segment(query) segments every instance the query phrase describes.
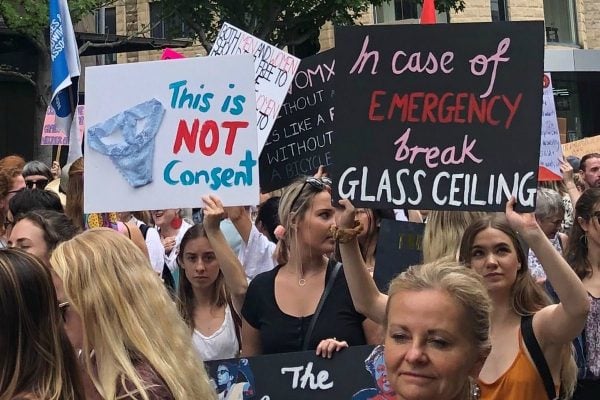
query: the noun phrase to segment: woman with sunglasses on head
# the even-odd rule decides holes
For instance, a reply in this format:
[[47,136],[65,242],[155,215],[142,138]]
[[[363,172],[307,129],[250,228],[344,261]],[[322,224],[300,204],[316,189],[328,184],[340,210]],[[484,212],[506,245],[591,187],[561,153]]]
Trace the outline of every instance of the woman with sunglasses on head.
[[57,299],[50,270],[34,257],[18,250],[0,250],[0,355],[0,399],[7,400],[84,400],[85,398],[78,371],[75,354],[62,326],[60,306]]
[[600,188],[591,188],[584,191],[579,198],[575,206],[574,222],[569,235],[566,256],[567,260],[577,275],[582,281],[591,304],[590,312],[585,327],[577,343],[580,366],[579,381],[573,399],[578,400],[586,400],[597,399],[600,392]]
[[364,317],[354,309],[341,265],[328,258],[335,251],[335,241],[332,235],[335,211],[331,202],[330,187],[331,181],[326,178],[307,177],[296,180],[284,190],[279,203],[279,217],[282,227],[278,233],[279,240],[276,253],[279,265],[270,271],[259,274],[250,283],[242,311],[243,321],[242,326],[243,356],[248,356],[315,349],[317,354],[328,357],[345,346],[366,344],[363,326]]

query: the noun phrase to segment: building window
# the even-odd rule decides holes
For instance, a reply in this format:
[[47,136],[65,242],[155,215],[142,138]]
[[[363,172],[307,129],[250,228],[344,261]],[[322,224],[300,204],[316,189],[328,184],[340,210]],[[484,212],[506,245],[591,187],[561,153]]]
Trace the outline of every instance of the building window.
[[506,0],[490,0],[491,14],[491,18],[493,22],[503,21],[507,21],[506,8]]
[[[104,7],[99,9],[96,13],[96,32],[100,34],[112,34],[116,35],[117,32],[116,27],[116,7]],[[114,53],[108,54],[100,55],[97,57],[103,57],[100,59],[97,58],[97,62],[102,65],[107,64],[117,64],[117,55]]]
[[548,43],[558,43],[572,45],[577,45],[577,34],[575,12],[575,8],[573,0],[543,0],[546,31],[546,39]]
[[162,5],[158,0],[150,3],[149,2],[150,12],[151,36],[155,38],[165,38],[170,39],[177,38],[190,37],[189,30],[179,15],[173,14],[169,15],[165,15]]
[[391,0],[379,6],[376,6],[374,11],[375,23],[393,23],[391,22],[411,19],[419,19],[421,7],[417,5],[414,1],[406,0]]

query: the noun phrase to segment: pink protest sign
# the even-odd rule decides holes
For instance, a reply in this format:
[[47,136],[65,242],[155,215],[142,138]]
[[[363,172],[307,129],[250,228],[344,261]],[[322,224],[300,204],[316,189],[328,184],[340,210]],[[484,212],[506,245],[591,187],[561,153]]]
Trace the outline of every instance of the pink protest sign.
[[[67,134],[61,130],[58,129],[55,124],[55,113],[52,107],[48,107],[45,117],[41,141],[41,145],[69,145],[69,138]],[[82,141],[84,130],[84,105],[79,105],[77,108],[77,123],[80,142]]]
[[160,60],[177,59],[184,58],[186,57],[182,54],[169,48],[165,48],[167,49],[164,49]]

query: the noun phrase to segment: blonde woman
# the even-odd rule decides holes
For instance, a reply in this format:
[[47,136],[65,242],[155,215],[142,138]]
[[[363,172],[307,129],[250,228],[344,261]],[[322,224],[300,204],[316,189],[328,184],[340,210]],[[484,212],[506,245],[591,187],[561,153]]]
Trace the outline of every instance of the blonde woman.
[[110,229],[99,228],[89,230],[60,245],[52,254],[51,263],[62,281],[65,299],[75,320],[81,324],[81,360],[93,385],[85,388],[88,398],[99,397],[110,400],[119,398],[184,400],[191,399],[214,399],[216,395],[210,386],[205,369],[194,351],[188,328],[179,315],[161,281],[150,266],[148,260],[130,240]]
[[[483,277],[484,283],[492,300],[491,329],[492,350],[481,370],[478,383],[481,388],[481,398],[485,400],[518,399],[544,400],[555,398],[559,393],[567,398],[573,393],[576,375],[576,369],[569,343],[582,331],[590,307],[584,287],[562,257],[555,251],[537,223],[533,214],[519,214],[514,211],[514,197],[506,204],[506,215],[492,215],[475,221],[465,230],[459,253],[460,260]],[[349,240],[340,246],[343,261],[347,268],[347,279],[356,308],[375,321],[384,319],[387,296],[380,293],[365,275],[361,257],[358,252],[356,240]],[[552,305],[528,272],[527,258],[517,236],[516,231],[539,256],[550,281],[556,282],[555,289],[563,302]],[[531,335],[537,344],[549,374],[543,372],[544,368],[534,364],[524,338]],[[341,200],[340,204],[346,207],[340,224],[345,232],[354,222],[354,209],[348,200]]]
[[466,228],[474,221],[488,215],[484,212],[448,211],[433,210],[429,212],[423,238],[423,262],[427,263],[435,261],[445,257],[449,257],[457,259],[462,236]]
[[411,267],[391,282],[385,314],[385,324],[386,330],[384,355],[387,368],[387,377],[399,400],[415,399],[428,400],[465,400],[478,399],[480,394],[475,382],[490,350],[490,323],[491,301],[478,274],[453,261],[443,261]]

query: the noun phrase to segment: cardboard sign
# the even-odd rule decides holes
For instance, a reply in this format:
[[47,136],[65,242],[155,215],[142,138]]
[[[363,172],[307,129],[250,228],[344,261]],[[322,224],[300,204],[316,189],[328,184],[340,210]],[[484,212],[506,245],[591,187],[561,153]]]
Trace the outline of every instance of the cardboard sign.
[[248,54],[254,56],[254,79],[256,91],[256,113],[258,133],[258,147],[261,151],[274,124],[289,88],[300,63],[299,59],[259,39],[228,23],[224,23],[208,56]]
[[564,157],[571,156],[575,156],[581,159],[584,155],[592,153],[600,153],[600,135],[591,137],[563,144],[562,145],[562,149]]
[[[41,145],[69,145],[69,136],[65,134],[65,132],[57,128],[55,123],[56,115],[53,107],[49,106],[45,116],[43,130],[41,138]],[[77,123],[79,138],[81,143],[84,133],[84,105],[77,105]]]
[[562,175],[560,168],[560,160],[562,157],[562,152],[559,129],[556,112],[551,77],[550,73],[544,73],[543,82],[543,93],[542,124],[540,150],[540,159],[538,181],[545,181],[562,180]]
[[422,263],[423,256],[422,251],[422,243],[425,225],[426,224],[391,220],[384,218],[381,222],[378,238],[376,252],[376,262],[373,277],[380,291],[384,293],[388,291],[389,283],[395,276],[404,271],[411,265],[417,265]]
[[343,139],[334,140],[335,163],[330,170],[336,184],[336,197],[350,198],[355,206],[377,208],[400,208],[501,211],[510,195],[515,195],[522,211],[534,209],[539,159],[544,38],[543,23],[531,22],[336,27],[336,73],[335,86],[336,132],[343,132]]
[[253,75],[253,59],[247,55],[226,57],[197,58],[114,65],[88,68],[86,72],[86,113],[84,209],[86,213],[96,212],[199,207],[202,195],[216,193],[226,205],[254,204],[258,199],[258,176]]
[[335,60],[333,49],[314,56],[303,59],[295,76],[291,87],[259,159],[260,171],[261,191],[266,193],[286,186],[295,178],[302,175],[313,175],[321,164],[328,168],[333,162],[331,147],[333,135],[333,85]]
[[334,399],[365,400],[375,398],[381,400],[392,400],[396,397],[388,382],[384,363],[383,346],[354,346],[336,353],[330,360],[316,356],[314,351],[268,355],[249,358],[222,360],[206,362],[206,368],[217,391],[220,399],[237,400],[253,399],[268,400],[329,400]]

